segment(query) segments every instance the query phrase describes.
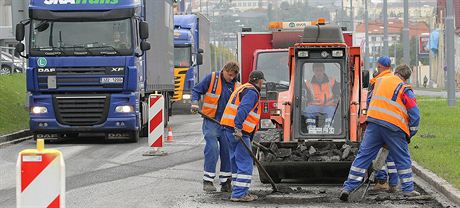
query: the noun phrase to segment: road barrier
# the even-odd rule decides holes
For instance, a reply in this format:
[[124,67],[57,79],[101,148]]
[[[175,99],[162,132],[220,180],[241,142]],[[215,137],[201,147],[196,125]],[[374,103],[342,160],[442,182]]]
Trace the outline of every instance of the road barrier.
[[150,150],[143,154],[145,156],[160,156],[168,154],[164,152],[160,149],[163,147],[164,129],[164,97],[160,94],[151,94],[149,97],[149,109],[148,136],[148,145],[154,149]]
[[65,207],[65,166],[63,157],[60,151],[53,149],[44,149],[44,139],[37,139],[37,149],[27,149],[19,152],[16,169],[17,173],[16,182],[16,199],[18,208],[27,207],[51,207],[49,208]]

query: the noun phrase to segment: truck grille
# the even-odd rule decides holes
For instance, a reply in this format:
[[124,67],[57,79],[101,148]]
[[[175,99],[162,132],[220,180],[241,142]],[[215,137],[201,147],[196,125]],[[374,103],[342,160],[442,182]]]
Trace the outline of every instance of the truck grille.
[[[112,78],[123,79],[124,72],[124,68],[120,67],[90,67],[74,68],[71,67],[67,68],[57,68],[47,69],[52,71],[46,71],[42,70],[38,72],[38,86],[40,90],[46,90],[50,91],[61,90],[78,90],[82,88],[86,90],[122,90],[124,85],[124,79],[123,82],[109,83],[105,83],[101,80],[104,78]],[[123,69],[121,70],[115,71],[112,69]]]
[[54,108],[55,112],[58,120],[61,124],[73,126],[90,126],[100,124],[104,122],[107,117],[110,98],[108,95],[88,96],[53,96]]

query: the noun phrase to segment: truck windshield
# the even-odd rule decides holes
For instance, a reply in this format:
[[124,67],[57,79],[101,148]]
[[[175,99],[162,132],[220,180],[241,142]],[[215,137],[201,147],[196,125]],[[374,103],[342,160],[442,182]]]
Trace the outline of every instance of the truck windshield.
[[303,74],[302,81],[302,102],[301,109],[302,113],[301,120],[301,129],[303,134],[318,135],[336,135],[341,134],[342,120],[342,110],[341,106],[343,103],[341,100],[341,65],[338,63],[324,63],[319,62],[315,63],[304,63],[302,67]]
[[33,20],[31,26],[31,47],[30,51],[32,55],[63,55],[68,56],[83,55],[87,56],[96,55],[129,55],[133,53],[132,34],[131,19],[124,20],[92,22],[63,22],[45,21]]
[[189,46],[175,46],[174,49],[174,66],[177,67],[190,67],[191,65],[191,47]]
[[266,82],[274,82],[278,84],[285,85],[289,86],[289,80],[288,57],[288,51],[280,51],[278,52],[263,52],[258,54],[257,59],[256,70],[263,72],[266,80]]

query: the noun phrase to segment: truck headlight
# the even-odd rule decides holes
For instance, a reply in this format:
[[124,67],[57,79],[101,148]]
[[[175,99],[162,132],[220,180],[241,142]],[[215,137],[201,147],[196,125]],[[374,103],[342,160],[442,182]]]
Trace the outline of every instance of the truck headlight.
[[115,109],[116,112],[121,113],[127,113],[134,112],[134,108],[132,106],[128,105],[125,105],[121,106],[117,106]]
[[189,94],[183,94],[182,99],[187,100],[191,99],[191,95]]
[[298,51],[298,55],[297,53],[298,57],[303,58],[310,56],[309,55],[308,51]]
[[333,50],[332,52],[332,56],[335,57],[343,57],[343,50]]
[[31,108],[31,112],[34,114],[43,114],[48,112],[46,107],[40,106],[35,106]]
[[263,128],[274,128],[276,127],[270,119],[261,119],[260,122],[260,127]]

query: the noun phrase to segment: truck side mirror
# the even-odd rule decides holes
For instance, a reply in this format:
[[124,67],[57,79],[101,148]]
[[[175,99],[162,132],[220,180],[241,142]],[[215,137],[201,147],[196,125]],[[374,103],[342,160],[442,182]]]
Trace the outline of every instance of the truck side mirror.
[[140,44],[140,48],[142,51],[146,51],[151,49],[151,46],[149,42],[144,40],[142,40]]
[[368,88],[369,86],[369,70],[362,70],[362,74],[363,88]]
[[149,34],[148,23],[144,21],[140,21],[142,22],[139,22],[139,33],[140,39],[144,40],[148,38],[149,36]]
[[199,54],[204,53],[204,50],[200,48],[198,49],[198,53],[201,53]]
[[15,36],[17,41],[23,41],[25,36],[25,25],[22,23],[18,23],[16,26],[16,31]]
[[198,65],[202,65],[203,63],[203,57],[201,53],[198,53],[196,56],[196,64]]
[[19,54],[20,56],[24,58],[28,58],[27,54],[26,56],[22,55],[22,51],[23,53],[25,49],[25,45],[22,43],[20,42],[16,44],[15,49],[15,54]]

